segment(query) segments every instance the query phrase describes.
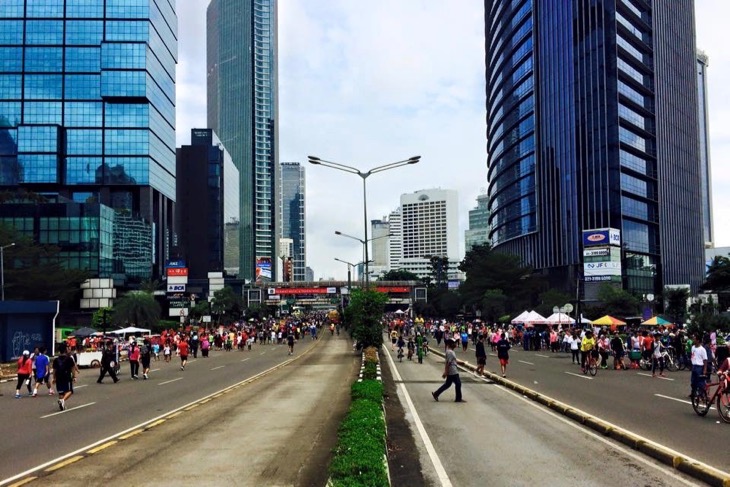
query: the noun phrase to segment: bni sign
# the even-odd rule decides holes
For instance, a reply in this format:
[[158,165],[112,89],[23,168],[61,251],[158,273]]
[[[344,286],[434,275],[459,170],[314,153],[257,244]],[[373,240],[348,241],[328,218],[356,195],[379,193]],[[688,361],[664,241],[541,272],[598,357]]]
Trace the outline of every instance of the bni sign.
[[167,293],[181,293],[186,291],[186,284],[168,284],[167,287]]

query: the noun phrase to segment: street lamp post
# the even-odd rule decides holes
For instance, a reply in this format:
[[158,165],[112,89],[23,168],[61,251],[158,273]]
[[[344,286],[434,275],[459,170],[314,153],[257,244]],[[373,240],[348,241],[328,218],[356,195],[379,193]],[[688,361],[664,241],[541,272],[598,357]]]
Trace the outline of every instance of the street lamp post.
[[356,237],[339,231],[335,231],[335,235],[341,236],[355,240],[359,242],[363,245],[363,259],[362,263],[366,264],[366,274],[369,262],[373,262],[373,261],[366,259],[367,254],[367,243],[384,238],[392,237],[392,234],[383,235],[369,239],[365,240]]
[[327,161],[314,156],[308,156],[309,162],[314,165],[319,165],[358,175],[363,180],[363,201],[364,245],[365,249],[364,254],[366,281],[366,289],[369,289],[369,258],[367,245],[368,239],[367,205],[366,188],[366,180],[370,175],[403,166],[418,163],[421,156],[413,156],[408,159],[378,166],[369,170],[364,172],[354,167],[330,161]]
[[15,246],[14,242],[0,247],[0,278],[1,298],[0,300],[5,301],[5,291],[4,286],[5,288],[4,273],[4,253],[5,249]]
[[348,294],[351,294],[351,269],[356,265],[349,262],[335,257],[334,260],[343,263],[347,265],[348,272],[347,276],[348,286]]

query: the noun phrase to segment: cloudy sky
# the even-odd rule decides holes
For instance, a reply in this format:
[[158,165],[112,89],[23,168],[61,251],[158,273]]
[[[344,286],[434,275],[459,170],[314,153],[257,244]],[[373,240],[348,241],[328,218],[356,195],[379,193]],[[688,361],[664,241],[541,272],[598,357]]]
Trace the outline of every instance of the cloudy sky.
[[[469,208],[474,208],[476,195],[486,190],[484,80],[483,2],[476,0],[383,0],[353,1],[329,0],[279,0],[279,70],[280,160],[306,163],[307,154],[365,169],[421,154],[421,163],[378,174],[368,179],[368,219],[380,218],[398,206],[400,194],[427,188],[455,189],[459,192],[462,240]],[[354,263],[360,260],[363,246],[352,240],[334,235],[335,230],[362,237],[362,191],[359,177],[307,164],[307,228],[308,264],[315,270],[315,278],[346,277],[346,266],[333,260],[334,256]],[[730,100],[730,64],[730,50],[723,47],[727,40],[726,20],[730,15],[730,3],[726,0],[696,0],[698,44],[710,57],[709,84],[714,213],[717,246],[730,246]],[[208,0],[178,0],[180,55],[177,84],[178,145],[189,143],[190,128],[206,126],[205,15]]]

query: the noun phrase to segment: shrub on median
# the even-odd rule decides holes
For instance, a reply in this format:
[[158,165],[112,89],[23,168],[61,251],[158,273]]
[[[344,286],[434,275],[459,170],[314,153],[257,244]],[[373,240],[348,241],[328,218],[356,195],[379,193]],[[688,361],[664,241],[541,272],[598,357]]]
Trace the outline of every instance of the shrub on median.
[[384,459],[386,440],[385,423],[382,408],[383,383],[373,380],[363,380],[352,385],[352,401],[349,411],[338,432],[338,441],[330,468],[330,478],[333,486],[342,487],[369,486],[376,487],[389,485]]

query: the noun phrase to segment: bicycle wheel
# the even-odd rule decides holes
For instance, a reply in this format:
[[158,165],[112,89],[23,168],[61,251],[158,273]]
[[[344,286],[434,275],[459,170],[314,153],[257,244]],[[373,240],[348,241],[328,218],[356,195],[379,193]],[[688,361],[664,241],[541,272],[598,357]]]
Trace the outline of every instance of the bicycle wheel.
[[648,360],[640,359],[639,364],[640,362],[640,368],[646,371],[652,370],[651,369],[652,365],[651,360]]
[[727,423],[730,423],[730,391],[726,390],[717,396],[717,406],[718,412],[722,420]]
[[588,370],[591,376],[596,376],[598,368],[597,362],[595,360],[591,360],[589,363]]
[[705,416],[708,412],[710,408],[709,398],[705,389],[701,389],[696,392],[692,399],[692,404],[693,408],[697,415],[701,416]]
[[668,355],[665,359],[665,366],[668,370],[672,372],[676,372],[678,369],[678,365],[676,360],[672,357]]

